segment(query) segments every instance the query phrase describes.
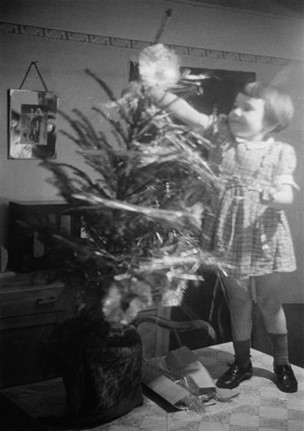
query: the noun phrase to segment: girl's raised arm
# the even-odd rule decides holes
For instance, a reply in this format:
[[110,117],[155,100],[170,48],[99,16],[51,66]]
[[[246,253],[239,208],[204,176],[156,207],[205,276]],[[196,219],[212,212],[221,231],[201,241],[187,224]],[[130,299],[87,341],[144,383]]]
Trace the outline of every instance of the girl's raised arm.
[[214,117],[201,113],[195,109],[185,100],[179,97],[174,94],[164,90],[160,88],[155,87],[149,89],[149,94],[152,99],[156,105],[163,109],[165,109],[171,113],[177,118],[186,124],[192,127],[202,127],[204,130],[211,126]]

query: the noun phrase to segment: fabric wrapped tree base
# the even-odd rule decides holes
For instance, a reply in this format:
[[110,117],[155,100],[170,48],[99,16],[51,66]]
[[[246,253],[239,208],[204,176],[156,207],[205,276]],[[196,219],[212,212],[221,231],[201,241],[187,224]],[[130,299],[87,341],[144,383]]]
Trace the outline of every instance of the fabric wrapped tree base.
[[72,426],[76,428],[91,427],[109,422],[129,412],[135,407],[143,403],[141,387],[142,355],[142,343],[137,331],[133,326],[113,328],[105,321],[94,313],[86,312],[78,317],[66,321],[58,326],[52,336],[53,353],[59,372],[63,379],[66,393],[66,416],[60,420],[62,425]]

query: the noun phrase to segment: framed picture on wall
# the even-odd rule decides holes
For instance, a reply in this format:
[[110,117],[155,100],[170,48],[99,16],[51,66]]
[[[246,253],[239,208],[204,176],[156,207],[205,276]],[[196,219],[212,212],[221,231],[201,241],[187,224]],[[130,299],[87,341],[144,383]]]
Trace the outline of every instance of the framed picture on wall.
[[8,159],[25,159],[56,158],[56,138],[57,134],[56,129],[58,102],[58,97],[53,93],[41,91],[22,90],[10,89],[8,96],[9,97],[8,104],[9,109],[8,116],[9,123],[8,132]]

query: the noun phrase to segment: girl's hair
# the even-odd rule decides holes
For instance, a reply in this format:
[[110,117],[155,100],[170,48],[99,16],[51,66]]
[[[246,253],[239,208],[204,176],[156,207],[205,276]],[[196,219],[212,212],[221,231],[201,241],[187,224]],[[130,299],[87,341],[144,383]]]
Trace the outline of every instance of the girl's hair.
[[272,126],[276,126],[273,131],[278,132],[286,128],[289,124],[293,116],[294,112],[294,108],[293,103],[290,96],[282,90],[274,86],[257,82],[253,82],[246,85],[242,93],[250,97],[259,98],[265,100],[265,120],[268,125]]

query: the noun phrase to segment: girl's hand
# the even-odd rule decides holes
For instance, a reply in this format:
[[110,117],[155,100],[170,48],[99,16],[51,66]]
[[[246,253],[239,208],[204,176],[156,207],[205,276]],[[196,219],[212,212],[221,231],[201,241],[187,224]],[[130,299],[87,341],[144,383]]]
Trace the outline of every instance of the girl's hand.
[[270,189],[265,189],[261,190],[260,195],[260,202],[265,205],[267,206],[274,202],[276,189],[274,188],[268,188]]
[[163,90],[171,88],[175,86],[180,78],[180,61],[178,56],[171,50],[161,44],[157,44],[146,48],[139,54],[139,74],[143,83],[146,88],[153,88],[158,87]]
[[146,90],[148,95],[156,105],[163,109],[165,109],[171,113],[177,118],[186,124],[191,127],[197,127],[206,129],[212,125],[212,116],[206,115],[196,110],[185,100],[178,97],[169,91],[178,81],[180,77],[179,66],[179,59],[174,52],[170,50],[160,43],[144,49],[139,56],[139,72],[141,80]]
[[281,209],[288,205],[290,205],[293,201],[293,187],[289,184],[284,184],[277,188],[272,187],[266,190],[262,190],[260,194],[260,202],[265,205],[277,209]]

